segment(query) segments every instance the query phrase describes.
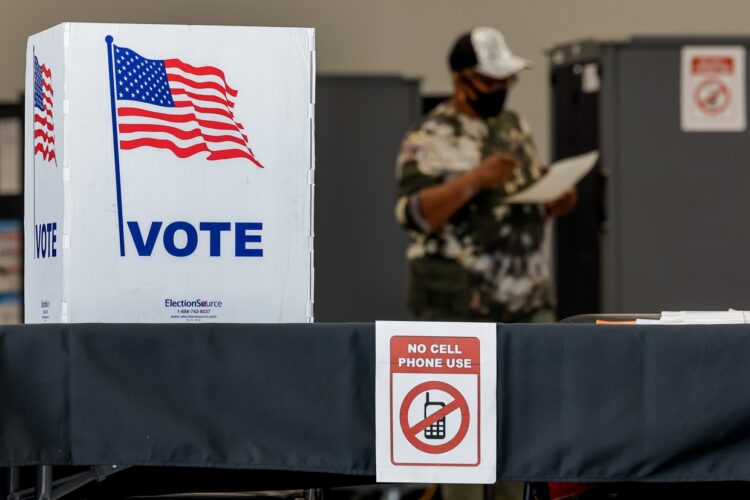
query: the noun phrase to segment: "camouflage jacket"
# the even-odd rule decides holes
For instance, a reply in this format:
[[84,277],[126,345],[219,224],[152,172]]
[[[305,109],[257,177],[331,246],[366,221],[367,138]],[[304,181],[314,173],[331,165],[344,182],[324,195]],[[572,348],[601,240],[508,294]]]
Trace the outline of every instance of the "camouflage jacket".
[[[485,121],[458,112],[452,102],[446,101],[437,107],[406,135],[397,162],[398,200],[396,206],[397,220],[411,232],[407,252],[409,264],[408,306],[420,320],[453,320],[524,321],[537,312],[551,309],[553,300],[548,265],[542,251],[545,217],[543,206],[503,203],[506,196],[526,187],[543,174],[529,128],[519,115],[507,110],[498,116]],[[457,211],[449,221],[433,231],[421,215],[416,194],[422,189],[445,182],[474,168],[487,156],[495,152],[507,152],[517,157],[522,163],[510,181],[496,188],[483,190]]]

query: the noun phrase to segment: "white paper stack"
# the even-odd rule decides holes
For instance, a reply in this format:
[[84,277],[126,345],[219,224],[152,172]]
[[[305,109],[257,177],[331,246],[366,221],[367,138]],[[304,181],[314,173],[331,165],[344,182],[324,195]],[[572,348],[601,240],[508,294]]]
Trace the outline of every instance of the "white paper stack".
[[726,311],[663,311],[659,320],[649,320],[641,319],[637,320],[637,324],[685,325],[694,324],[739,324],[750,323],[750,311],[743,311],[730,309]]

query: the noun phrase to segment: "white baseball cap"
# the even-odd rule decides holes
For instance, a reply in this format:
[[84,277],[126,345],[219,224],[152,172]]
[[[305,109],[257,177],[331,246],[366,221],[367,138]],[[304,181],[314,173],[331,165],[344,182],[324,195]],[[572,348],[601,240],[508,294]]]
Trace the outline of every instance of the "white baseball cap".
[[449,56],[449,64],[453,72],[472,67],[476,72],[491,78],[502,79],[508,78],[523,70],[532,67],[532,62],[512,53],[502,33],[494,28],[486,27],[477,27],[462,35],[456,40]]

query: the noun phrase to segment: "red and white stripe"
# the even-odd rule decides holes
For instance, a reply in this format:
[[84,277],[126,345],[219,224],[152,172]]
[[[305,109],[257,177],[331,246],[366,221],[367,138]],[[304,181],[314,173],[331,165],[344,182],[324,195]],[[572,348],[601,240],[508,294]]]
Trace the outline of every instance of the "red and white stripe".
[[44,110],[40,110],[34,105],[34,155],[41,153],[44,160],[49,161],[56,160],[55,152],[53,108],[53,91],[51,83],[51,71],[45,64],[40,65],[42,76],[42,97],[44,106]]
[[234,158],[245,158],[263,169],[250,148],[244,128],[235,118],[233,112],[237,91],[229,86],[222,71],[212,66],[195,67],[176,59],[166,59],[164,63],[175,107],[166,107],[129,100],[119,101],[117,111],[121,150],[128,150],[140,147],[150,147],[168,149],[181,159],[205,152],[208,160],[218,160]]

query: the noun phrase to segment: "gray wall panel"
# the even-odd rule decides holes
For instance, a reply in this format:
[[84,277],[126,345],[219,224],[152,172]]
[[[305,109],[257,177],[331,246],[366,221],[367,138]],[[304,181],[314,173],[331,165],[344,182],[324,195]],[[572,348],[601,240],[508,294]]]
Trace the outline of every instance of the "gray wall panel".
[[404,305],[406,233],[396,225],[394,215],[395,193],[395,161],[404,133],[418,119],[420,106],[418,82],[394,77],[321,76],[317,81],[316,126],[315,289],[315,321],[369,321],[389,319],[409,319]]
[[729,307],[750,308],[750,267],[747,263],[750,250],[750,231],[746,230],[750,204],[747,191],[750,182],[750,133],[683,133],[680,128],[680,45],[675,43],[653,46],[619,47],[618,81],[608,83],[617,86],[618,130],[617,159],[611,166],[617,170],[613,178],[616,206],[612,215],[612,226],[616,234],[618,291],[614,309],[625,312],[658,311],[668,309],[720,309]]

